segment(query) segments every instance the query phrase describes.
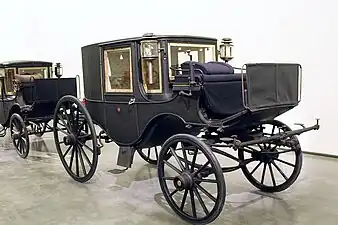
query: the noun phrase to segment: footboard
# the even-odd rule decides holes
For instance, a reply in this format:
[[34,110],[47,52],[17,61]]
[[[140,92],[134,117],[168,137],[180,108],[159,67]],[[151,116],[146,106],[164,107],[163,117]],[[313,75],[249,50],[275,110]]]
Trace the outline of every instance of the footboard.
[[[301,76],[302,74],[301,65],[288,63],[258,63],[256,64],[245,64],[242,68],[242,78],[243,88],[242,86],[243,102],[244,106],[252,111],[260,110],[264,108],[275,107],[294,107],[301,101]],[[244,85],[244,69],[246,76],[246,88]]]

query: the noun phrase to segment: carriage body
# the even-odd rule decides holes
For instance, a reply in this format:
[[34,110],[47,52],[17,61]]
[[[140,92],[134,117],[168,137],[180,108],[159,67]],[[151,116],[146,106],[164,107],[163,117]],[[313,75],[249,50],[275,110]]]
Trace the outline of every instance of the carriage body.
[[[228,132],[235,132],[240,126],[245,130],[249,127],[264,120],[272,119],[295,107],[299,101],[299,92],[300,66],[296,64],[249,64],[244,72],[240,70],[236,72],[232,66],[227,63],[218,62],[218,56],[217,39],[191,36],[159,36],[152,35],[143,37],[126,39],[89,45],[82,48],[84,88],[87,109],[95,122],[104,129],[114,142],[121,146],[136,146],[140,148],[162,145],[171,136],[178,133],[198,134],[202,128],[207,126],[211,131],[224,126]],[[158,56],[150,59],[142,57],[142,42],[155,42],[159,51]],[[186,50],[193,54],[192,71],[197,83],[193,85],[190,84],[191,77],[189,57]],[[150,60],[152,65],[152,84],[150,84],[148,66]]]
[[52,131],[48,124],[53,118],[55,107],[60,98],[66,95],[70,95],[77,96],[77,87],[75,78],[61,78],[53,77],[53,63],[44,61],[17,60],[0,63],[1,76],[0,84],[1,88],[0,111],[0,123],[2,126],[1,136],[5,136],[7,128],[11,128],[11,133],[14,128],[13,121],[16,123],[17,128],[22,130],[24,134],[19,138],[12,136],[15,147],[18,147],[16,140],[22,138],[27,142],[19,147],[24,149],[17,149],[20,156],[24,158],[27,157],[29,150],[29,135],[34,134],[41,137],[43,133]]

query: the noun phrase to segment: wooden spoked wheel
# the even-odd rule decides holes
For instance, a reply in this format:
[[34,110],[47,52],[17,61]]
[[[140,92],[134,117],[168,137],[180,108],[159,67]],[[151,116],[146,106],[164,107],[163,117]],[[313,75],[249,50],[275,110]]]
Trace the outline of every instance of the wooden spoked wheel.
[[98,159],[98,147],[97,138],[93,122],[87,110],[79,100],[72,96],[64,96],[59,101],[55,110],[53,122],[54,138],[58,154],[64,167],[69,175],[75,180],[79,182],[85,182],[92,178],[97,167]]
[[21,158],[25,158],[28,156],[29,152],[30,145],[28,133],[26,126],[22,118],[19,114],[15,113],[11,116],[10,121],[10,127],[11,137],[14,145],[18,154]]
[[45,132],[47,127],[47,123],[43,122],[35,124],[31,124],[31,128],[34,133],[37,137],[42,137]]
[[[221,167],[214,154],[207,145],[194,136],[186,134],[178,134],[169,138],[163,145],[159,155],[158,168],[158,173],[160,186],[166,200],[170,206],[182,219],[191,223],[200,223],[204,224],[209,223],[215,220],[221,212],[224,205],[226,192],[225,182]],[[173,155],[167,161],[166,157],[169,154]]]
[[[284,146],[281,141],[276,141],[264,144],[260,144],[246,147],[238,150],[238,155],[240,160],[252,160],[252,162],[242,167],[243,173],[250,183],[262,191],[267,192],[279,192],[284,190],[291,186],[295,182],[299,175],[302,167],[302,151],[296,135],[289,138],[288,139],[294,143],[293,147]],[[282,122],[275,120],[268,121],[262,124],[263,134],[266,137],[283,132],[292,130]]]

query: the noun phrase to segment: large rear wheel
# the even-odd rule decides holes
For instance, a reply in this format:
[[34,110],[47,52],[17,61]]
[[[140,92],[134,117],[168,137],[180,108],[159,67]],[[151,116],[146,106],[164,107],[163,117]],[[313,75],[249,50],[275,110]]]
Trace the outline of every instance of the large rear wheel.
[[[221,167],[214,154],[207,145],[194,136],[186,134],[177,134],[168,139],[163,145],[159,155],[158,164],[158,173],[160,186],[165,198],[172,209],[184,220],[194,224],[199,223],[205,224],[214,221],[222,211],[224,205],[226,192],[225,182]],[[167,159],[168,154],[174,156]]]
[[55,110],[53,122],[54,138],[58,154],[64,167],[69,175],[75,180],[79,182],[85,182],[91,179],[94,174],[97,167],[99,151],[98,147],[97,138],[93,122],[87,110],[79,100],[72,96],[64,96],[59,101]]
[[[299,175],[302,167],[302,151],[297,136],[295,135],[287,138],[294,143],[292,147],[285,145],[279,141],[273,141],[269,143],[248,146],[238,150],[238,156],[240,160],[244,160],[253,159],[252,163],[244,165],[242,168],[243,173],[250,183],[262,191],[267,192],[280,192],[290,187],[295,182]],[[277,120],[267,121],[257,129],[261,129],[263,136],[268,137],[282,132],[291,131],[291,129],[283,123]]]

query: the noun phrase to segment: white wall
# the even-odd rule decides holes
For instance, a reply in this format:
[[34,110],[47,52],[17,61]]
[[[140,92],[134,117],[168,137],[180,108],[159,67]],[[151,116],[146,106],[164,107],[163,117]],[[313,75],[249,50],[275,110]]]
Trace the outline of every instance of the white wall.
[[265,0],[239,0],[235,1],[217,0],[174,0],[168,1],[152,0],[134,1],[126,0],[122,1],[102,0],[60,0],[56,1],[36,0],[2,0],[0,18],[1,23],[0,42],[0,61],[15,59],[36,59],[56,61],[62,62],[66,74],[70,76],[81,73],[81,46],[97,42],[132,36],[139,36],[146,32],[152,32],[158,34],[186,34],[208,36],[220,38],[228,35],[234,39],[236,57],[233,62],[239,66],[246,62],[273,62],[277,61],[302,63],[303,69],[303,100],[299,107],[284,115],[282,119],[289,124],[296,122],[303,122],[310,125],[314,122],[315,116],[321,118],[321,130],[304,134],[300,137],[304,150],[333,154],[338,154],[338,147],[335,143],[338,131],[338,108],[335,101],[338,97],[336,72],[334,67],[338,57],[338,47],[336,43],[338,39],[337,24],[338,18],[335,14],[336,3],[332,0],[315,1],[311,0],[285,0],[281,1]]

